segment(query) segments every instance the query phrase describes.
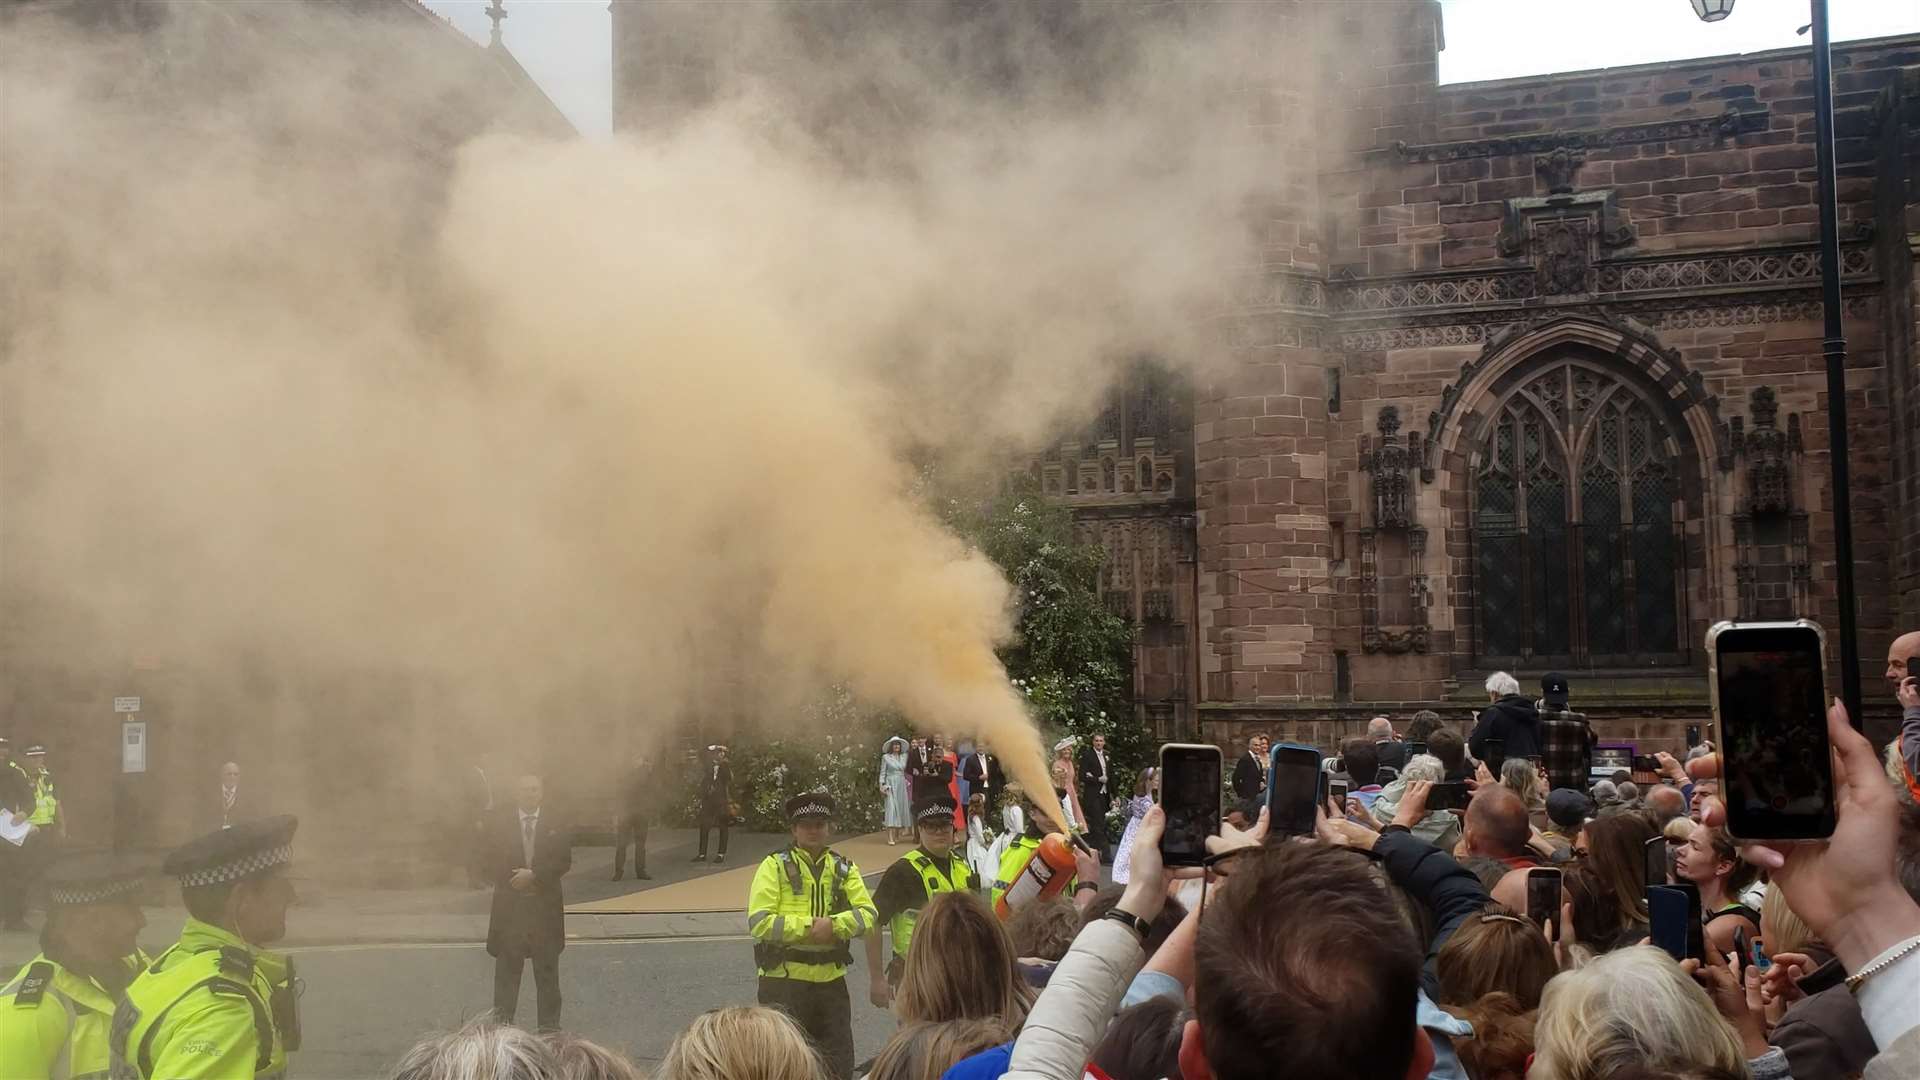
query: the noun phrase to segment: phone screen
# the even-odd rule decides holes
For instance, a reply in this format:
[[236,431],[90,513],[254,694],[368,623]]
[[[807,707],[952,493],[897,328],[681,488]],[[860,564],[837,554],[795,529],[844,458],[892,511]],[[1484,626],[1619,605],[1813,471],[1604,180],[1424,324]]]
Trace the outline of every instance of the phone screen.
[[1317,802],[1320,793],[1321,755],[1316,749],[1288,744],[1274,745],[1271,755],[1271,777],[1269,795],[1269,838],[1312,834],[1315,830]]
[[1556,868],[1536,868],[1529,869],[1527,879],[1527,918],[1537,926],[1544,926],[1559,915],[1562,902],[1562,871]]
[[1470,794],[1464,781],[1434,783],[1429,792],[1427,806],[1428,810],[1461,810],[1466,809],[1470,800]]
[[1219,833],[1221,820],[1222,760],[1220,749],[1210,745],[1168,744],[1161,748],[1161,802],[1166,818],[1160,849],[1164,866],[1203,866],[1207,854],[1206,838]]
[[1659,769],[1659,763],[1657,758],[1647,755],[1635,755],[1632,759],[1632,771],[1638,773],[1657,773]]
[[1690,881],[1680,881],[1666,887],[1679,892],[1686,901],[1685,931],[1687,956],[1705,962],[1706,958],[1704,925],[1701,896],[1697,885]]
[[1406,744],[1407,748],[1407,758],[1410,762],[1412,758],[1423,755],[1428,754],[1428,743],[1424,741],[1411,741]]
[[1687,920],[1688,916],[1688,903],[1684,892],[1672,886],[1650,886],[1647,891],[1649,915],[1649,939],[1652,944],[1666,951],[1678,962],[1689,957]]
[[1723,769],[1721,795],[1726,807],[1730,834],[1743,839],[1814,839],[1832,836],[1836,821],[1819,635],[1808,626],[1736,626],[1722,629],[1715,637],[1717,684],[1716,723],[1720,734]]
[[1350,782],[1345,780],[1332,780],[1330,784],[1330,794],[1333,801],[1339,806],[1344,808],[1350,793]]

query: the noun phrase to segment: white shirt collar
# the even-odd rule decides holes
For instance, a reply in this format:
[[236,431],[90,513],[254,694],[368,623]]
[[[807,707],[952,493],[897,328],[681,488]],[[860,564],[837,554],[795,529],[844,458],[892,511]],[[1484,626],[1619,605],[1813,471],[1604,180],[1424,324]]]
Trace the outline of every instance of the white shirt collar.
[[537,820],[540,812],[537,807],[535,811],[530,812],[523,810],[518,811],[519,817],[523,822],[530,819]]

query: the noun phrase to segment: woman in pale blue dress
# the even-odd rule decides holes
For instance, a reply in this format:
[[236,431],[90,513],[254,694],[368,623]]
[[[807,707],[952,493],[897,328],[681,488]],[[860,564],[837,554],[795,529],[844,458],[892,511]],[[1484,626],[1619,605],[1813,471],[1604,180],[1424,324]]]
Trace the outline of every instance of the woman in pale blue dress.
[[880,787],[884,797],[884,823],[888,832],[890,846],[897,844],[901,832],[911,829],[911,809],[906,771],[906,741],[899,737],[891,737],[884,746],[879,775]]

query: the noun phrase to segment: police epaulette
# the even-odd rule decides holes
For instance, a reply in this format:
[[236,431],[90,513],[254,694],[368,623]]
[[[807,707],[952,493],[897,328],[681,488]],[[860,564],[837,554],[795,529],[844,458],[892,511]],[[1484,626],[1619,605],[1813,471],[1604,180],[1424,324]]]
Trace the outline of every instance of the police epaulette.
[[220,967],[223,974],[251,981],[254,969],[254,961],[252,955],[246,949],[234,946],[223,946],[220,950]]
[[47,988],[53,980],[54,968],[50,962],[42,961],[31,965],[22,980],[14,998],[16,1007],[38,1007]]

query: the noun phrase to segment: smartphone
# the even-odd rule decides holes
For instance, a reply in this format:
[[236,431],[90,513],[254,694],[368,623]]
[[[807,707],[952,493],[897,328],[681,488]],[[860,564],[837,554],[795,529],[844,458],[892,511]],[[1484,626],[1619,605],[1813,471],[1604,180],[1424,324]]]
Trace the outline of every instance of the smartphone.
[[1647,885],[1666,885],[1668,880],[1667,841],[1663,835],[1655,835],[1644,843],[1646,881]]
[[1817,623],[1800,619],[1792,622],[1715,624],[1706,634],[1714,737],[1721,759],[1720,795],[1726,809],[1728,834],[1742,840],[1810,840],[1831,837],[1836,824],[1835,790],[1826,720],[1824,633]]
[[1750,964],[1759,972],[1764,973],[1770,969],[1772,963],[1764,947],[1764,942],[1760,939],[1756,938],[1751,941],[1747,956]]
[[1336,805],[1342,808],[1343,812],[1350,793],[1350,781],[1344,780],[1330,780],[1330,794]]
[[1429,792],[1427,806],[1428,810],[1465,810],[1470,802],[1471,795],[1464,781],[1434,783]]
[[1486,764],[1497,781],[1506,758],[1505,747],[1505,740],[1498,738],[1489,738],[1483,741]]
[[1737,928],[1734,935],[1735,953],[1740,959],[1742,964],[1751,964],[1752,944],[1751,939],[1744,928]]
[[1219,833],[1221,824],[1222,756],[1217,745],[1170,743],[1162,746],[1160,752],[1160,804],[1167,816],[1160,848],[1163,865],[1171,867],[1203,866],[1207,855],[1205,839]]
[[1526,915],[1529,921],[1541,927],[1558,918],[1562,905],[1562,871],[1557,868],[1534,867],[1527,871],[1527,882]]
[[1657,885],[1648,887],[1646,894],[1649,916],[1649,942],[1664,950],[1678,962],[1689,958],[1688,907],[1687,896],[1679,889],[1671,886]]
[[1631,770],[1636,773],[1659,773],[1659,763],[1656,757],[1648,755],[1634,755],[1632,759]]
[[1317,801],[1320,795],[1321,755],[1316,748],[1282,743],[1273,746],[1270,757],[1269,810],[1269,841],[1315,833]]
[[1407,761],[1415,757],[1428,754],[1428,743],[1424,741],[1411,741],[1406,744],[1407,748]]
[[1688,956],[1699,960],[1703,963],[1707,962],[1701,896],[1697,885],[1690,881],[1677,881],[1666,887],[1678,891],[1687,901],[1686,934]]

